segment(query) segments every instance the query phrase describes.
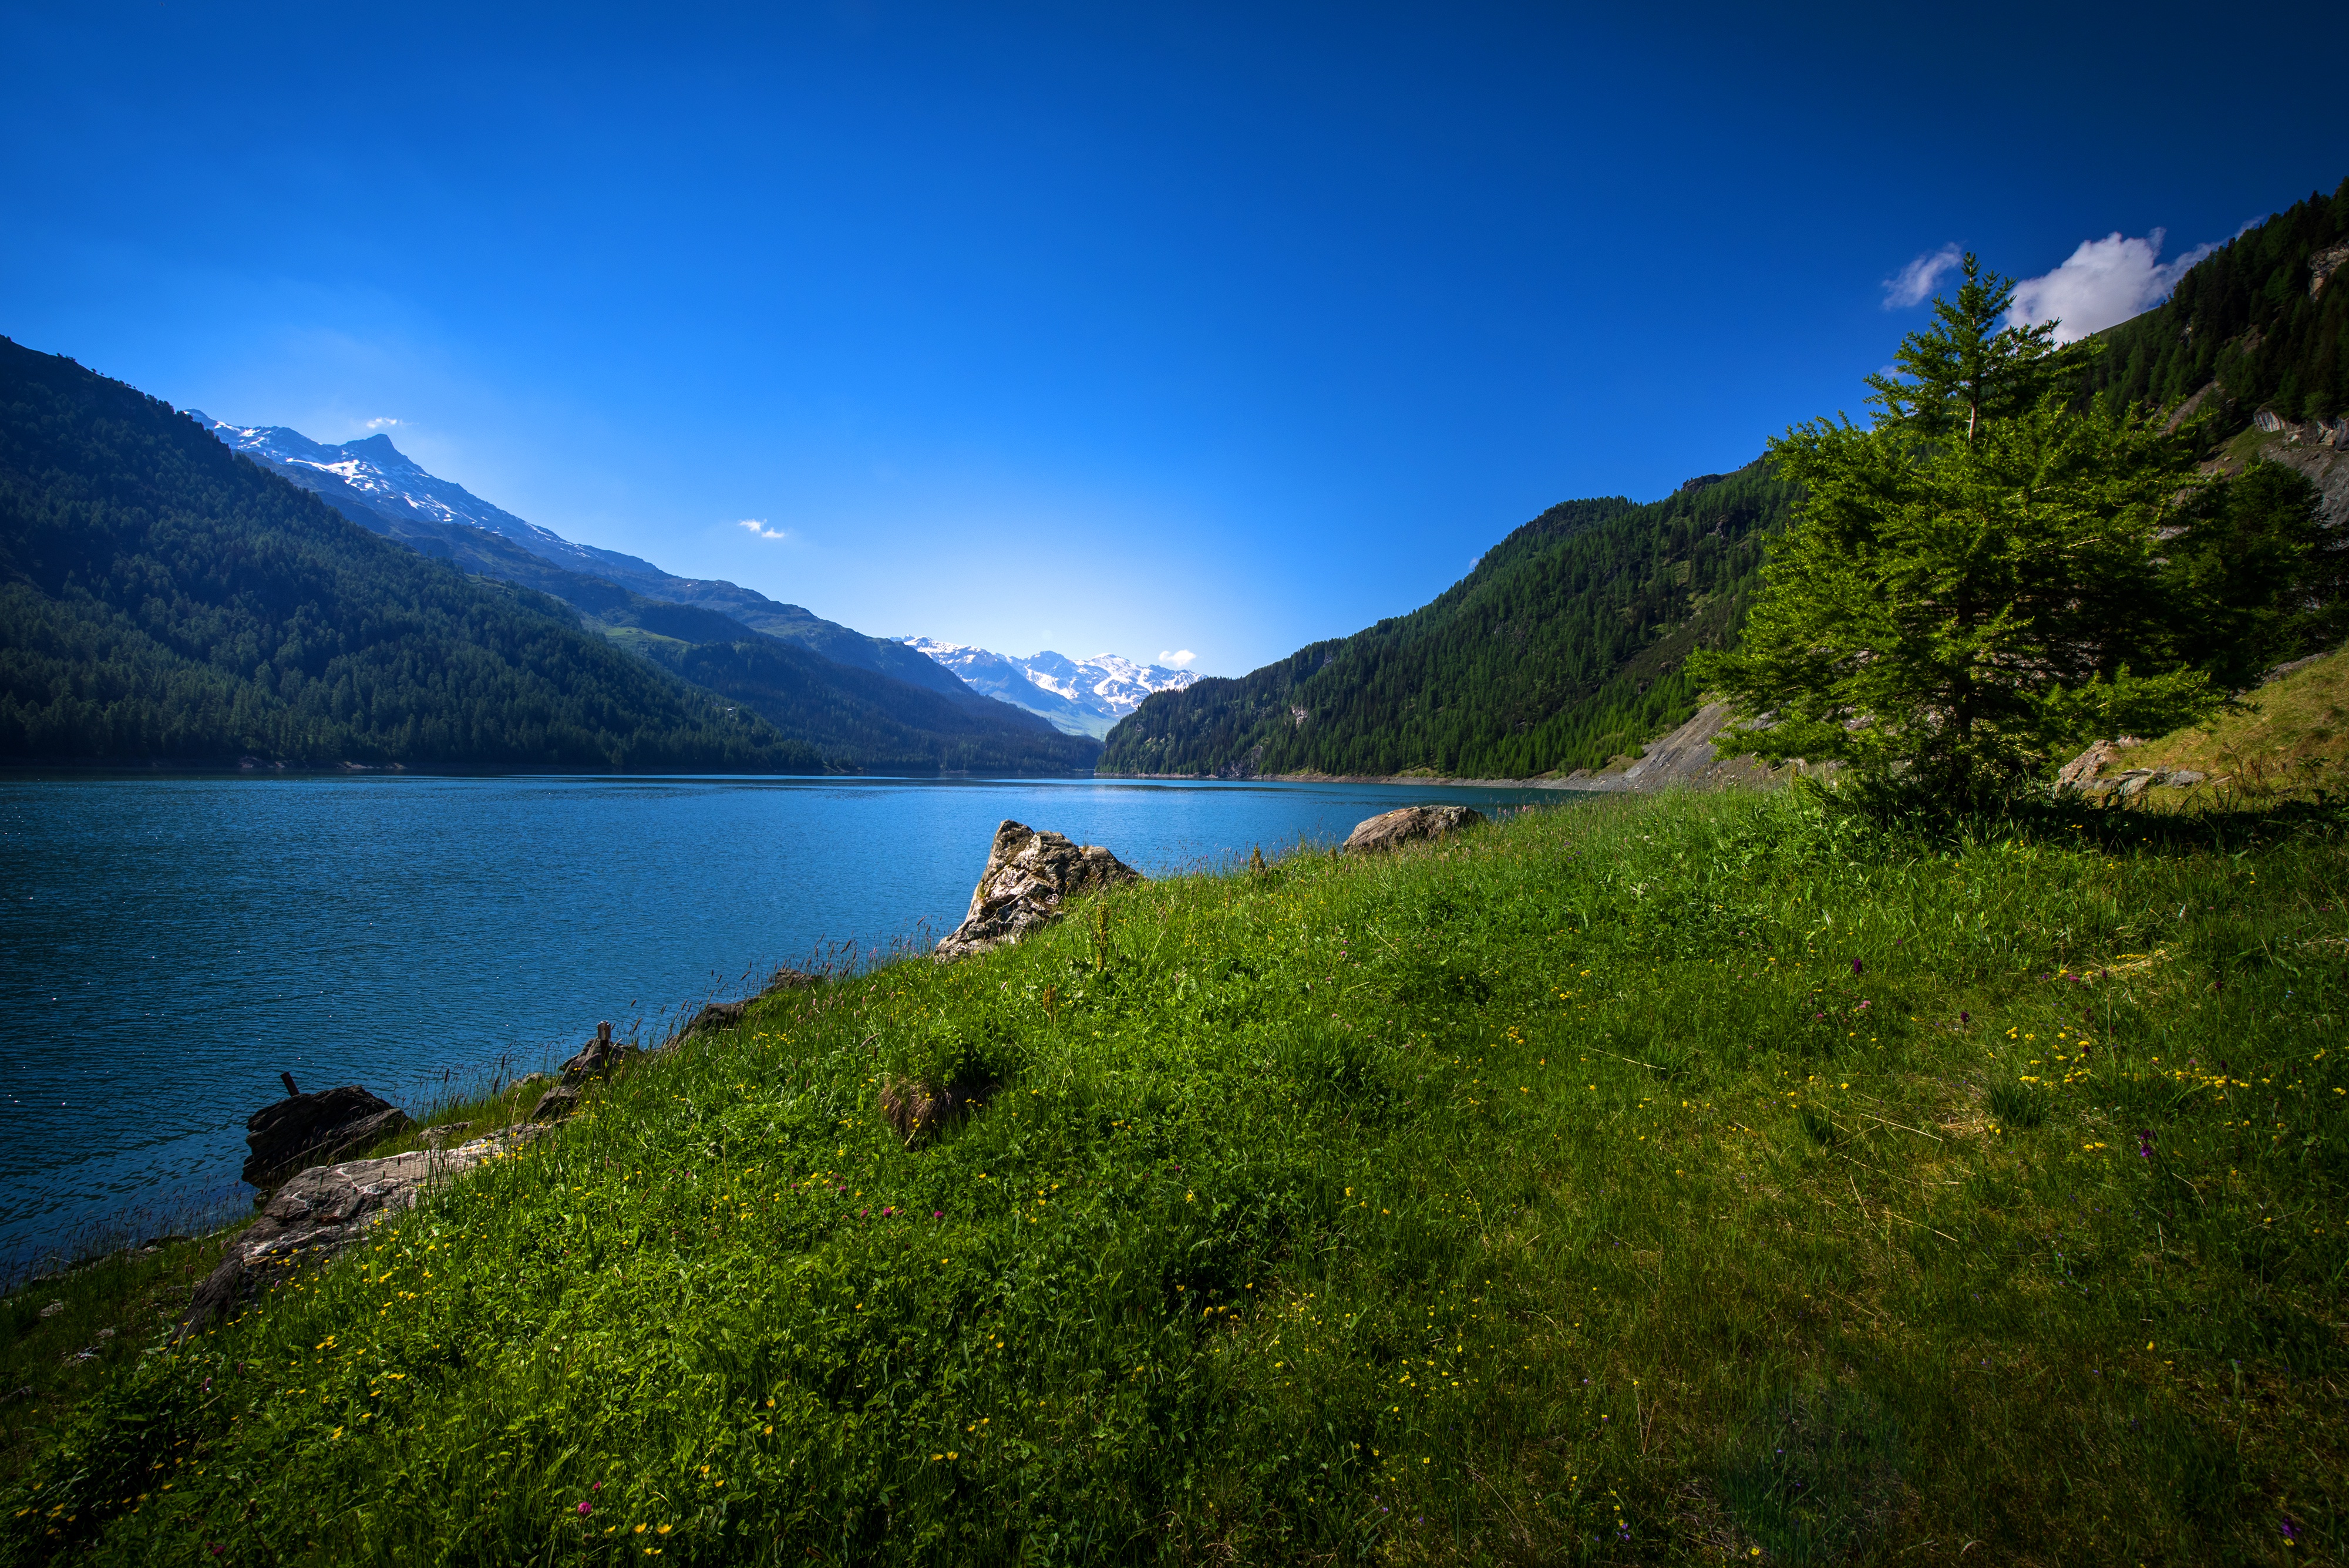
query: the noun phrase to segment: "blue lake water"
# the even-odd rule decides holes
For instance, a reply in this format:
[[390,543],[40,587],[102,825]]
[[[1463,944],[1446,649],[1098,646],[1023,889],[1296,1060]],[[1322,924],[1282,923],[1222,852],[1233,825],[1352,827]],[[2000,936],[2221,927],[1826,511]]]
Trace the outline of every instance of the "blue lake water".
[[1554,792],[1318,784],[575,777],[138,777],[0,779],[0,1002],[15,1042],[0,1101],[0,1277],[103,1226],[183,1223],[250,1200],[237,1179],[245,1116],[280,1094],[281,1069],[308,1088],[357,1082],[402,1105],[561,1061],[604,1019],[657,1039],[676,1014],[833,943],[870,954],[936,940],[962,918],[997,825],[1006,816],[1108,847],[1148,875],[1340,839],[1361,817],[1412,801],[1457,801],[1486,809],[1562,798]]

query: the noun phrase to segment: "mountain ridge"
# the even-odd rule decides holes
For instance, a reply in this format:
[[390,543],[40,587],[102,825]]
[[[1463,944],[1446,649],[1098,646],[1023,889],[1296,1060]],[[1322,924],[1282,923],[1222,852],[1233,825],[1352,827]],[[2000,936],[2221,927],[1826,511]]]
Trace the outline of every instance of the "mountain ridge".
[[457,483],[429,473],[381,433],[342,444],[320,443],[286,426],[236,426],[191,409],[187,412],[233,450],[327,501],[364,525],[414,544],[419,536],[450,543],[446,529],[463,526],[491,535],[568,573],[609,580],[647,597],[719,611],[755,631],[794,642],[836,663],[873,670],[931,691],[959,696],[968,688],[935,662],[909,653],[897,640],[869,636],[726,580],[682,578],[642,558],[574,542],[483,500]]
[[1137,662],[1108,652],[1078,660],[1048,649],[1023,658],[923,637],[906,637],[896,639],[940,663],[976,691],[1037,714],[1065,732],[1102,738],[1147,697],[1159,691],[1185,689],[1201,679],[1194,672]]

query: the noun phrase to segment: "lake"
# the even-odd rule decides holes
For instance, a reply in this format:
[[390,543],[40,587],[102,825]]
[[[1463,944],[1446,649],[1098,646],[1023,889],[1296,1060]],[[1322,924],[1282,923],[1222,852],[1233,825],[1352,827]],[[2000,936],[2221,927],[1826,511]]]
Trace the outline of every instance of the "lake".
[[678,1011],[750,990],[756,978],[835,943],[867,956],[934,942],[963,917],[998,823],[1006,816],[1108,847],[1145,874],[1163,875],[1342,838],[1361,818],[1404,803],[1446,801],[1491,809],[1563,798],[1555,791],[1231,783],[622,777],[139,776],[0,779],[0,999],[18,1041],[0,1106],[0,1275],[102,1230],[182,1225],[250,1204],[239,1181],[245,1117],[281,1093],[281,1070],[309,1089],[356,1082],[412,1109],[450,1090],[557,1064],[609,1018],[621,1036],[663,1037]]

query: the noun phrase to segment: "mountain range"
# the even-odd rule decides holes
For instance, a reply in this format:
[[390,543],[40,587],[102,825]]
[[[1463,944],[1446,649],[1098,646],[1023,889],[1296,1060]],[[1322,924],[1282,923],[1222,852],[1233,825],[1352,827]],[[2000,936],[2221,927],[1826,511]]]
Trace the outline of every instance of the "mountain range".
[[423,472],[381,437],[329,449],[290,431],[202,422],[119,382],[0,337],[0,758],[92,763],[554,768],[565,771],[1075,773],[1090,767],[1100,743],[977,691],[913,649],[859,633],[730,584],[678,578],[636,558],[570,544]]
[[951,670],[973,690],[1041,716],[1066,733],[1105,737],[1115,724],[1156,691],[1185,690],[1201,679],[1195,672],[1139,663],[1106,653],[1078,660],[1047,649],[1025,658],[925,638],[908,637],[898,639]]

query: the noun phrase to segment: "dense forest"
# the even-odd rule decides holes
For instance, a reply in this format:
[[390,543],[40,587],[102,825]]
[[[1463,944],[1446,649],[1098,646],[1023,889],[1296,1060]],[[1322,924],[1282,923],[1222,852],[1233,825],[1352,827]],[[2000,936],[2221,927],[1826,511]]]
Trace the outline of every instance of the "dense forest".
[[[123,384],[0,337],[0,757],[15,761],[215,763],[246,757],[291,764],[816,773],[848,767],[1066,769],[1089,760],[1092,743],[970,693],[970,703],[814,658],[717,615],[611,589],[595,628],[557,598],[468,573],[359,527],[314,496],[232,452],[189,418]],[[694,685],[612,639],[625,634],[687,648],[677,632],[781,649],[800,659],[804,732],[786,734],[759,712],[771,702],[747,687],[731,700]],[[956,715],[926,749],[891,707],[908,703]],[[886,735],[885,761],[868,760],[864,740]]]
[[2329,197],[2316,193],[2228,243],[2183,275],[2168,302],[2097,336],[2104,348],[2091,369],[2091,387],[2116,409],[2134,402],[2171,409],[2215,380],[2230,403],[2234,428],[2261,407],[2288,421],[2334,420],[2349,414],[2349,179]]
[[1516,777],[1600,765],[1692,713],[1697,693],[1682,666],[1689,651],[1733,635],[1768,534],[1783,525],[1794,498],[1758,462],[1729,476],[1707,475],[1659,502],[1640,505],[1621,497],[1564,503],[1517,529],[1485,555],[1469,576],[1424,607],[1344,639],[1315,645],[1243,678],[1203,680],[1185,691],[1155,693],[1112,732],[1099,767],[1106,773],[1242,776],[1301,773],[1381,775],[1422,770],[1447,776]]

